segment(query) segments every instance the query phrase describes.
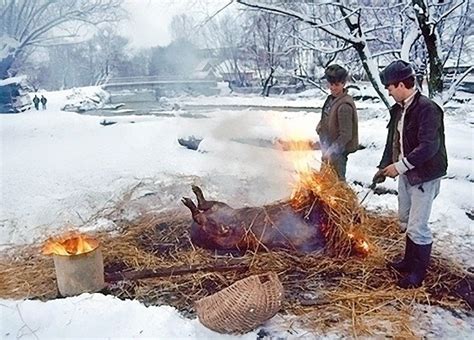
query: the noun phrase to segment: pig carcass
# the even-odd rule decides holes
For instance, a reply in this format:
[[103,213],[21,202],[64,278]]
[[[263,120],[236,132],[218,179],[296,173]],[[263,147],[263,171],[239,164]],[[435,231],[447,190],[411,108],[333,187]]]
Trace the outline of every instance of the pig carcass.
[[206,200],[201,189],[195,185],[191,187],[197,198],[197,206],[191,198],[183,197],[182,202],[191,212],[193,220],[191,227],[191,239],[194,244],[205,249],[230,251],[260,250],[266,250],[282,248],[292,250],[301,253],[308,253],[324,248],[324,238],[320,226],[327,221],[327,217],[322,207],[315,202],[309,212],[296,212],[289,201],[279,202],[261,207],[247,207],[235,209],[223,202]]

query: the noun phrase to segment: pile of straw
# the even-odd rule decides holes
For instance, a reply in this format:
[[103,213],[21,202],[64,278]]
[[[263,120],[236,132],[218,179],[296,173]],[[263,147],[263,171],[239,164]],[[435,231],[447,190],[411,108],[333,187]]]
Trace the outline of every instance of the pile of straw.
[[[221,272],[209,270],[186,274],[111,283],[106,292],[125,299],[137,299],[147,304],[159,305],[165,304],[174,306],[187,315],[194,315],[193,302],[214,293],[249,275],[272,271],[277,273],[285,288],[286,298],[283,307],[283,313],[297,315],[301,325],[321,332],[340,327],[341,322],[350,326],[349,331],[352,336],[384,334],[403,336],[416,335],[409,323],[413,303],[434,304],[449,308],[465,310],[470,309],[462,299],[452,294],[455,287],[463,280],[472,280],[465,271],[435,252],[428,276],[422,288],[410,290],[398,289],[394,284],[398,274],[385,268],[387,259],[392,259],[402,253],[405,236],[399,233],[396,219],[392,216],[382,216],[367,212],[358,204],[356,196],[348,186],[332,181],[324,174],[312,174],[317,177],[320,188],[308,191],[308,185],[296,189],[292,198],[294,208],[309,211],[315,200],[324,205],[329,213],[326,232],[328,252],[309,255],[296,255],[286,251],[253,252],[249,251],[240,256],[222,255],[194,247],[189,238],[191,215],[182,211],[171,211],[156,215],[150,214],[139,217],[133,224],[122,226],[123,230],[119,235],[100,233],[94,235],[102,243],[106,273],[130,269],[149,269],[216,265],[240,263],[249,267],[248,271],[236,270]],[[58,296],[52,259],[41,255],[39,245],[12,249],[0,259],[0,297],[20,299],[26,298],[51,299]],[[357,250],[355,240],[368,242],[370,251],[363,256],[350,254],[363,254]]]
[[299,174],[299,180],[297,185],[293,192],[291,199],[291,203],[295,211],[299,211],[303,210],[305,215],[308,215],[315,206],[323,207],[328,217],[323,223],[321,227],[326,239],[326,251],[333,257],[347,257],[354,254],[365,255],[370,251],[374,251],[373,247],[370,247],[369,240],[362,225],[366,218],[365,210],[360,205],[354,191],[349,188],[345,182],[338,181],[336,173],[330,167],[324,167],[321,172],[310,171]]

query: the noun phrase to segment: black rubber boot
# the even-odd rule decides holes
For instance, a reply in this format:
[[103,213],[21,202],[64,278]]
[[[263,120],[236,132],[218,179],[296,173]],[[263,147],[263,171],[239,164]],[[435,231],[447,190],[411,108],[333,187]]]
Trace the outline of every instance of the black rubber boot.
[[412,269],[415,258],[415,248],[416,244],[407,236],[406,238],[405,253],[404,257],[401,261],[397,262],[390,262],[386,265],[390,268],[394,269],[399,272],[404,272],[409,273]]
[[415,245],[415,259],[413,268],[407,276],[403,278],[398,281],[397,285],[402,288],[417,288],[421,286],[424,279],[425,279],[427,270],[429,265],[431,254],[432,244],[424,245]]

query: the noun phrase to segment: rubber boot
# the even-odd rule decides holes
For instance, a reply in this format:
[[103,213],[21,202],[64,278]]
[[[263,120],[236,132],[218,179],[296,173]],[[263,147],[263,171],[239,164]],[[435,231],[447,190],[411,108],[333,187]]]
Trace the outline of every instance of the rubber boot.
[[398,281],[397,285],[402,288],[417,288],[421,286],[426,276],[426,274],[429,264],[431,255],[432,243],[427,245],[415,245],[415,259],[413,268],[408,275]]
[[407,236],[406,238],[405,253],[404,257],[401,261],[397,262],[390,262],[387,264],[389,268],[395,269],[397,271],[403,273],[407,273],[411,271],[415,257],[415,248],[416,244]]

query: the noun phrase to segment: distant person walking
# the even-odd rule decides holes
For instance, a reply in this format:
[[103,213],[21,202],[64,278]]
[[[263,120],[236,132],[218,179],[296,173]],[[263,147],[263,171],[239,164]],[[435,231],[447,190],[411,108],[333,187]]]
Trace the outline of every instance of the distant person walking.
[[42,95],[40,100],[42,105],[42,110],[46,110],[46,108],[47,98]]
[[39,99],[36,94],[33,99],[33,102],[36,110],[39,110],[40,97]]

